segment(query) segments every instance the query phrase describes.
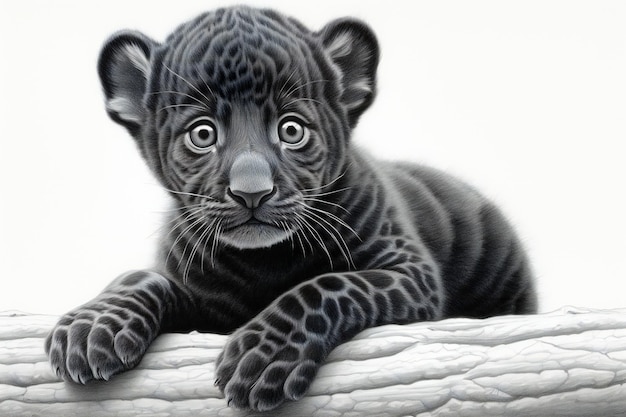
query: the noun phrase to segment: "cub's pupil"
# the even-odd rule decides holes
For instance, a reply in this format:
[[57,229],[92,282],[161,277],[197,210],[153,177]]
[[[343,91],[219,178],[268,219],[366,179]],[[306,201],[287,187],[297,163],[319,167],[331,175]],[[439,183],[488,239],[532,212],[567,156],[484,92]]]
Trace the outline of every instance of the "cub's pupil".
[[298,131],[298,129],[292,124],[287,127],[286,132],[289,136],[293,136],[297,135]]
[[202,140],[206,140],[210,138],[211,134],[210,130],[207,128],[200,128],[202,129],[198,129],[197,132],[198,138]]

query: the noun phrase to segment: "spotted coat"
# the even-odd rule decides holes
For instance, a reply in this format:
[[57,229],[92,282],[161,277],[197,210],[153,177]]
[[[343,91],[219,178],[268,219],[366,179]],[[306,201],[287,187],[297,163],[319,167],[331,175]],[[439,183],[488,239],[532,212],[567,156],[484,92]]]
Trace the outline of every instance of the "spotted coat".
[[161,332],[197,330],[232,334],[215,368],[217,383],[232,407],[266,410],[303,396],[328,352],[363,329],[389,323],[407,323],[456,316],[474,317],[535,312],[536,306],[534,288],[526,257],[510,226],[493,204],[457,179],[424,166],[377,161],[352,144],[351,131],[374,98],[379,55],[376,37],[364,23],[351,19],[336,20],[314,33],[295,20],[270,10],[235,7],[206,13],[180,26],[161,44],[138,32],[126,31],[115,34],[103,47],[98,67],[110,116],[129,131],[151,170],[172,197],[173,206],[155,268],[126,273],[111,283],[99,296],[62,317],[45,344],[54,369],[66,379],[83,383],[93,379],[106,379],[137,364],[153,339]]

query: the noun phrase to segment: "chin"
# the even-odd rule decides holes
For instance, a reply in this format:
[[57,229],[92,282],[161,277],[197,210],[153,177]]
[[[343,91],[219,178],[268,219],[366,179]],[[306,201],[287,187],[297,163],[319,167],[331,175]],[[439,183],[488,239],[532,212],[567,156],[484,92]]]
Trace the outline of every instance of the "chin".
[[227,245],[240,249],[258,249],[271,247],[288,239],[292,234],[280,228],[274,226],[262,224],[256,224],[254,225],[243,225],[227,231],[220,235],[220,240]]

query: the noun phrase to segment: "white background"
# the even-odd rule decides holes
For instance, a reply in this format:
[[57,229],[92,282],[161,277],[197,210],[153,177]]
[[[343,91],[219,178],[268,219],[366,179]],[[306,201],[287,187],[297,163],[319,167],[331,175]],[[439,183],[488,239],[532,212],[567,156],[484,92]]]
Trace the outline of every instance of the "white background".
[[[280,9],[316,29],[335,17],[350,15],[367,20],[378,34],[382,50],[378,100],[361,121],[354,140],[382,158],[399,158],[431,164],[463,177],[500,204],[519,231],[531,255],[537,275],[542,312],[569,305],[605,308],[624,307],[626,212],[624,146],[626,135],[626,2],[614,1],[426,1],[304,1],[249,2]],[[2,1],[0,8],[0,270],[0,309],[59,314],[95,296],[110,280],[125,270],[150,266],[166,197],[142,163],[129,136],[106,117],[95,67],[100,45],[112,32],[124,28],[138,29],[161,41],[178,24],[200,12],[230,3],[226,1],[87,1]]]

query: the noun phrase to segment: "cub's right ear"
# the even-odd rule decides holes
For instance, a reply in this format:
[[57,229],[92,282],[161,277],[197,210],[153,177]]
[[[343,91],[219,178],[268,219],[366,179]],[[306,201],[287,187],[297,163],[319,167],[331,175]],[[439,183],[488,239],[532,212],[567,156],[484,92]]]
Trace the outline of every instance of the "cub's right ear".
[[117,122],[123,125],[132,133],[136,131],[145,120],[145,109],[143,101],[151,68],[151,57],[157,43],[139,32],[131,31],[122,31],[114,35],[105,43],[100,54],[98,65],[98,71],[106,99],[106,109],[110,116]]

